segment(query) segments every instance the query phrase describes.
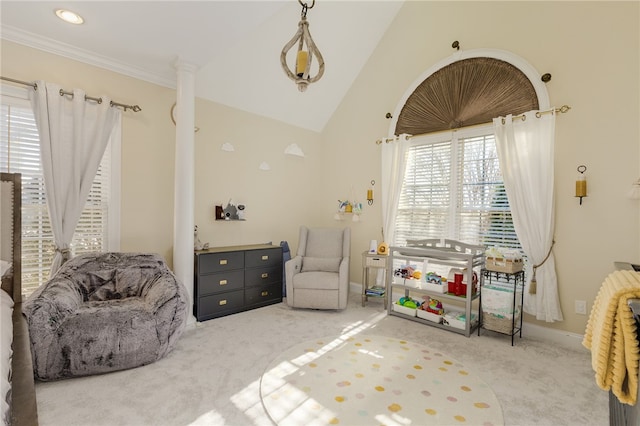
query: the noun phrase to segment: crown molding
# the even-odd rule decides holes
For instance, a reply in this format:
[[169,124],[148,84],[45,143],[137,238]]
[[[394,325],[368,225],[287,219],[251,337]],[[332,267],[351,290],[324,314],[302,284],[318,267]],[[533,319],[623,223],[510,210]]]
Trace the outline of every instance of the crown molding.
[[80,48],[44,37],[10,26],[3,26],[0,38],[6,40],[84,63],[155,84],[165,87],[172,88],[176,88],[176,80],[157,74],[151,73],[147,71]]

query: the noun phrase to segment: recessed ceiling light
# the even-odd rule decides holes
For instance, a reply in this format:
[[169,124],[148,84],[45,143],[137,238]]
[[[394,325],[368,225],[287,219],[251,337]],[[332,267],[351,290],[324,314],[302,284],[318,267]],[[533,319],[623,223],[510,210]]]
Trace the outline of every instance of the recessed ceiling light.
[[79,15],[74,12],[68,10],[62,9],[58,9],[54,11],[56,12],[55,13],[58,17],[66,22],[73,24],[77,24],[78,25],[83,23],[84,19]]

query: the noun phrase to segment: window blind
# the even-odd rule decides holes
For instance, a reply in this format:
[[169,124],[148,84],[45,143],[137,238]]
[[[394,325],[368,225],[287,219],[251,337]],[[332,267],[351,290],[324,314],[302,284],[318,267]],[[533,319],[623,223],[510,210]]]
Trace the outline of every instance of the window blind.
[[494,135],[485,129],[480,134],[461,136],[459,132],[451,133],[447,138],[436,140],[427,136],[416,139],[407,152],[406,167],[397,211],[395,245],[404,245],[408,239],[438,238],[449,238],[472,244],[507,247],[521,249],[516,235],[498,161]]
[[[23,294],[28,295],[49,278],[49,273],[55,249],[54,241],[46,203],[43,173],[40,159],[39,138],[34,116],[29,102],[25,99],[3,96],[0,108],[0,171],[22,173],[22,284]],[[107,250],[111,157],[108,148],[93,183],[87,202],[77,225],[71,247],[72,256],[86,252]]]

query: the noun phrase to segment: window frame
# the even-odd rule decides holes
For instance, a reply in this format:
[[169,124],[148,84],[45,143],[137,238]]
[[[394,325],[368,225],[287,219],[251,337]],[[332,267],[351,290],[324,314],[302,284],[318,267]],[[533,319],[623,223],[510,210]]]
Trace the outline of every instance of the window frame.
[[[119,119],[116,124],[107,147],[110,160],[109,193],[106,204],[108,206],[106,223],[107,229],[105,234],[106,242],[106,247],[108,251],[120,251],[121,193],[121,151],[122,129],[121,120]],[[2,82],[0,85],[0,104],[25,108],[32,109],[28,94],[30,88],[13,86]],[[40,286],[45,282],[48,276],[47,268],[51,265],[41,265],[40,277],[46,277],[41,279]]]
[[[412,136],[409,148],[407,150],[407,167],[410,163],[409,158],[412,150],[419,146],[451,143],[449,151],[450,155],[449,186],[450,199],[447,208],[447,220],[443,231],[445,235],[414,235],[409,239],[430,238],[443,238],[461,240],[460,235],[460,219],[463,209],[459,202],[461,196],[460,192],[464,184],[463,177],[464,170],[460,170],[460,165],[463,160],[460,156],[461,142],[468,139],[485,137],[491,135],[496,137],[491,123],[481,125],[471,126],[450,131],[435,132],[430,134]],[[404,227],[398,222],[400,215],[396,214],[394,244],[399,245],[407,244],[403,237],[399,236],[399,230]],[[517,244],[501,246],[521,250],[521,246],[514,228],[512,233],[505,235],[514,237]],[[480,244],[489,247],[497,244],[483,243],[483,235],[477,235],[478,241],[463,241],[472,244]],[[400,200],[402,199],[403,190],[407,176],[405,169],[405,174],[402,178]],[[500,166],[496,153],[496,162]],[[396,211],[401,207],[397,204]],[[511,208],[507,211],[511,214]]]

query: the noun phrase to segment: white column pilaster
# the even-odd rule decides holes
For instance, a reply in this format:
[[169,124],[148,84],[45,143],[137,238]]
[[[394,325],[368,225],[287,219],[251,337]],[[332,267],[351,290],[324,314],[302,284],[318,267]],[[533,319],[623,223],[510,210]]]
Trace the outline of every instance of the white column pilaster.
[[195,65],[178,60],[175,65],[177,72],[176,115],[175,173],[174,184],[174,227],[173,264],[175,276],[187,287],[189,298],[189,318],[188,323],[195,323],[195,318],[192,313],[194,293],[193,287],[194,271],[194,203],[195,191],[194,156],[195,134],[194,130],[195,114],[195,74],[198,69]]

